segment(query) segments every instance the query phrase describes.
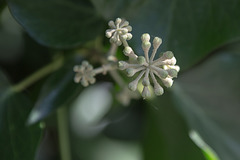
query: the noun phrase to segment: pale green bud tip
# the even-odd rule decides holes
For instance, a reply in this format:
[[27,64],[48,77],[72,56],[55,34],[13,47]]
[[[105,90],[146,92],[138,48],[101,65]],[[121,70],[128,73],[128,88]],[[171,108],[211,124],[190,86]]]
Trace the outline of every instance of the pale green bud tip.
[[128,76],[131,77],[135,74],[135,72],[133,68],[128,68],[126,71]]
[[169,76],[176,78],[178,74],[178,71],[174,69],[170,69],[166,72],[168,72]]
[[115,28],[115,25],[113,21],[111,21],[113,20],[109,21],[108,25],[110,26],[108,27]]
[[121,21],[121,18],[117,18],[115,22],[117,24],[121,23],[122,19]]
[[165,59],[170,59],[174,57],[174,54],[170,51],[165,52],[163,55],[167,58]]
[[78,72],[79,70],[79,66],[77,65],[76,64],[73,68],[74,73],[75,72]]
[[132,51],[132,48],[130,47],[125,47],[123,52],[124,52],[125,55],[129,55]]
[[96,79],[94,78],[90,78],[89,81],[90,84],[94,84],[96,81]]
[[83,61],[82,63],[82,67],[83,66],[85,67],[89,65],[88,61]]
[[132,34],[131,33],[127,33],[123,35],[122,34],[122,38],[126,40],[130,40],[132,38]]
[[149,42],[143,42],[142,45],[143,50],[148,49],[151,47],[151,43]]
[[130,26],[128,26],[126,27],[129,32],[131,32],[132,31],[132,27]]
[[112,36],[112,33],[107,31],[106,31],[105,35],[108,39],[109,38]]
[[128,33],[127,36],[127,40],[130,40],[132,38],[132,34],[130,33]]
[[169,73],[165,70],[161,69],[162,70],[158,70],[158,73],[160,77],[164,79],[167,78],[168,74]]
[[87,87],[89,85],[88,81],[84,78],[82,78],[81,81],[82,86]]
[[154,48],[158,48],[161,44],[162,43],[162,39],[158,37],[155,37],[153,41],[153,44]]
[[145,86],[149,86],[150,84],[149,78],[148,77],[144,77],[144,78],[142,82],[143,85]]
[[151,95],[150,91],[148,87],[144,86],[142,93],[142,97],[145,99],[150,97]]
[[123,61],[119,61],[118,64],[119,69],[122,70],[126,69],[127,62]]
[[162,95],[164,92],[163,88],[158,84],[157,83],[154,87],[154,93],[158,96]]
[[145,57],[141,56],[140,55],[137,59],[138,63],[140,64],[144,64],[146,61]]
[[74,77],[74,82],[77,83],[79,83],[81,79],[81,76],[77,75]]
[[135,91],[137,89],[138,81],[134,80],[135,81],[130,82],[128,86],[130,90]]
[[145,33],[141,36],[142,42],[149,42],[150,40],[150,35],[147,33]]

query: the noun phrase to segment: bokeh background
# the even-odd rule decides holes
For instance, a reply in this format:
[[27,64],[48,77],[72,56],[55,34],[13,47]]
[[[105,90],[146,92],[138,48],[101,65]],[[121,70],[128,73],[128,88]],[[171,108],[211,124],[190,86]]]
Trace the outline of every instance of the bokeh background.
[[[240,71],[240,0],[134,0],[130,1],[122,0],[0,0],[0,159],[5,160],[60,160],[196,160],[240,160]],[[108,21],[118,17],[124,18],[128,20],[133,28],[133,38],[128,42],[139,55],[143,54],[141,50],[141,34],[148,33],[153,37],[157,36],[163,38],[163,43],[160,48],[161,52],[170,50],[174,53],[181,70],[171,89],[165,89],[164,95],[146,100],[132,100],[129,105],[123,105],[118,99],[121,89],[112,79],[109,75],[97,77],[97,83],[87,88],[73,82],[74,74],[72,70],[73,66],[80,63],[84,58],[92,62],[95,67],[99,66],[98,59],[106,54],[110,46],[108,39],[104,37]],[[124,58],[121,54],[121,46],[118,50],[119,59]],[[126,84],[131,80],[126,78]]]

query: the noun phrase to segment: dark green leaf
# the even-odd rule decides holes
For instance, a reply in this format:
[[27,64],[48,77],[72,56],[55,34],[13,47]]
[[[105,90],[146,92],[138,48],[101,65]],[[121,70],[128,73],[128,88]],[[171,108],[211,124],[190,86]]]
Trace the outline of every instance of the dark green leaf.
[[163,38],[163,45],[161,48],[162,51],[170,50],[174,52],[182,69],[188,68],[202,59],[212,51],[220,46],[240,38],[240,9],[240,0],[223,0],[219,1],[199,0],[190,1],[188,0],[181,1],[173,0],[136,0],[131,2],[124,0],[125,1],[95,0],[91,0],[100,13],[108,20],[111,18],[120,17],[125,17],[133,27],[133,40],[134,44],[138,44],[134,47],[139,55],[143,53],[140,44],[140,35],[147,32],[153,37],[158,36]]
[[102,30],[102,21],[97,17],[94,9],[92,6],[81,1],[57,0],[50,0],[46,1],[38,0],[31,1],[33,0],[8,0],[7,2],[10,9],[13,15],[16,19],[26,30],[32,37],[40,43],[48,46],[60,48],[64,48],[78,45],[83,43],[96,37]]
[[181,117],[172,106],[172,102],[170,98],[168,93],[166,93],[161,97],[157,97],[154,101],[150,101],[148,107],[146,107],[146,118],[145,116],[146,121],[145,125],[143,146],[144,148],[144,156],[146,160],[161,160],[159,159],[166,160],[204,160],[203,154],[201,152],[198,148],[191,140],[188,136],[188,131],[186,125]]
[[[202,137],[217,153],[222,160],[235,160],[240,159],[240,128],[239,130],[240,122],[240,117],[239,119],[240,110],[239,106],[240,102],[240,74],[239,70],[240,64],[240,53],[239,47],[231,48],[233,47],[228,47],[225,49],[216,53],[219,53],[209,58],[208,60],[186,73],[181,75],[173,87],[174,95],[174,102],[176,102],[176,107],[181,111],[191,127],[197,131]],[[239,46],[238,42],[235,46]]]
[[5,6],[6,5],[4,0],[0,0],[0,14],[1,12]]
[[30,124],[34,123],[46,117],[47,116],[59,107],[60,107],[68,103],[80,93],[81,89],[82,88],[80,84],[76,84],[73,80],[74,76],[73,67],[77,62],[73,62],[72,60],[66,63],[68,64],[64,66],[55,73],[52,75],[50,77],[44,85],[41,92],[39,97],[29,117],[28,122]]
[[35,154],[35,150],[39,140],[41,131],[39,127],[35,126],[27,127],[25,124],[28,115],[32,106],[30,102],[24,95],[16,93],[11,92],[10,87],[7,82],[5,78],[3,79],[4,76],[0,72],[0,77],[1,83],[6,84],[0,86],[1,93],[0,94],[0,149],[0,153],[1,159],[6,160],[17,160],[21,159],[28,160],[33,160]]

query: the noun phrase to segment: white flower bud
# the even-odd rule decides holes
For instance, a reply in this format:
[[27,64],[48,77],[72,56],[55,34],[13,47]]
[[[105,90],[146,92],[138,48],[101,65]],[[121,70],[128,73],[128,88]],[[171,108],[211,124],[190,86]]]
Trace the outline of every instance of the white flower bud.
[[121,27],[125,27],[129,25],[129,22],[127,21],[123,21],[125,22],[121,22],[123,23],[119,26]]
[[131,47],[125,47],[123,52],[125,52],[123,53],[127,56],[129,56],[132,51],[133,51]]
[[130,26],[126,26],[128,27],[124,27],[130,32],[132,31],[132,27]]
[[150,40],[150,35],[147,33],[146,33],[141,36],[142,42],[149,42]]
[[89,84],[87,80],[83,77],[81,80],[81,82],[82,86],[87,87]]
[[96,79],[94,78],[89,78],[89,80],[88,80],[90,84],[94,84],[96,81]]
[[119,40],[117,40],[116,43],[117,46],[119,46],[123,43]]
[[106,32],[105,35],[108,39],[109,38],[112,36],[112,33],[110,32]]
[[173,66],[170,66],[170,68],[175,69],[178,73],[180,71],[180,67],[177,65]]
[[108,24],[110,28],[116,28],[116,27],[113,21],[112,20],[110,21],[109,22]]
[[83,67],[87,67],[89,65],[88,61],[83,61],[82,64]]
[[167,79],[162,79],[163,84],[167,87],[169,88],[170,87],[173,85],[173,80],[170,78],[165,78]]
[[127,35],[127,40],[130,40],[132,38],[132,34],[130,33],[125,34]]
[[117,18],[115,22],[116,25],[121,23],[122,19],[121,18]]
[[142,97],[145,99],[150,97],[151,95],[149,88],[146,86],[144,86],[142,93]]
[[78,74],[76,74],[74,78],[74,82],[77,83],[79,83],[81,79],[81,76]]
[[80,67],[79,65],[75,65],[73,68],[74,73],[75,72],[78,72]]
[[161,46],[162,40],[162,39],[158,37],[155,37],[153,41],[153,47],[155,48],[159,48],[160,44]]

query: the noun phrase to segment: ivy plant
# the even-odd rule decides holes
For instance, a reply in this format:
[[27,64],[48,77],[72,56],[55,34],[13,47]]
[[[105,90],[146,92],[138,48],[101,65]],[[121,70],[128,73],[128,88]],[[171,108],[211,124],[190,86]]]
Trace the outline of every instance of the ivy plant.
[[240,63],[240,0],[225,0],[215,1],[201,0],[187,1],[165,0],[136,0],[132,1],[104,0],[0,0],[0,150],[0,159],[7,160],[56,160],[116,160],[120,159],[139,160],[240,160],[240,118],[240,74],[238,70]]

